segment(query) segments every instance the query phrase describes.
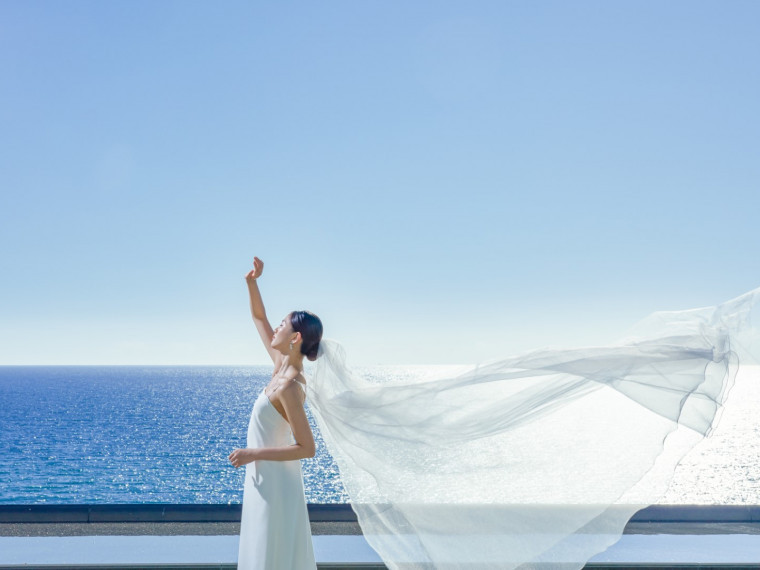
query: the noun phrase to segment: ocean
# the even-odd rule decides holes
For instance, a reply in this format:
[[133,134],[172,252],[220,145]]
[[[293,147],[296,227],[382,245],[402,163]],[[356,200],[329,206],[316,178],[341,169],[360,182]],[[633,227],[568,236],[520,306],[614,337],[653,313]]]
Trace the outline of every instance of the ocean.
[[[245,446],[246,430],[254,400],[270,379],[270,366],[0,366],[0,504],[138,503],[241,503],[244,471],[231,466],[227,458],[232,449]],[[684,459],[662,504],[760,504],[760,414],[755,413],[760,399],[760,375],[748,375],[735,385],[717,430]],[[338,469],[327,451],[307,405],[307,412],[317,443],[317,456],[302,461],[306,498],[309,503],[344,503],[350,501],[340,481]],[[447,367],[387,366],[360,370],[378,381],[446,374]]]

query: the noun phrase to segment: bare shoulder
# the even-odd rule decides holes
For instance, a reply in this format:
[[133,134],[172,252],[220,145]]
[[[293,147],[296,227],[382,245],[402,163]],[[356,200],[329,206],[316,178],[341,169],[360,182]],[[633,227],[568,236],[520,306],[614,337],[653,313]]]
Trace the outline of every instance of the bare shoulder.
[[280,390],[280,394],[283,399],[287,399],[299,403],[303,403],[306,388],[305,379],[301,373],[295,372],[296,373],[284,375]]
[[306,382],[304,377],[300,374],[288,381],[286,387],[288,390],[300,395],[304,393],[306,389]]

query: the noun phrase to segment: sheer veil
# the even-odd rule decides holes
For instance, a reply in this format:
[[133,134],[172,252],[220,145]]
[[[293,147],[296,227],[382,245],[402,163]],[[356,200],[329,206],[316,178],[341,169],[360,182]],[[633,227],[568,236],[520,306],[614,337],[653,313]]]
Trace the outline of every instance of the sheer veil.
[[335,461],[365,537],[390,568],[577,568],[619,539],[627,520],[639,509],[658,500],[665,491],[679,459],[712,430],[740,365],[757,363],[757,323],[760,288],[725,303],[707,308],[652,314],[633,328],[624,339],[607,346],[559,350],[539,350],[474,367],[449,378],[377,384],[348,369],[344,349],[336,341],[324,340],[308,386],[308,402],[326,444]]

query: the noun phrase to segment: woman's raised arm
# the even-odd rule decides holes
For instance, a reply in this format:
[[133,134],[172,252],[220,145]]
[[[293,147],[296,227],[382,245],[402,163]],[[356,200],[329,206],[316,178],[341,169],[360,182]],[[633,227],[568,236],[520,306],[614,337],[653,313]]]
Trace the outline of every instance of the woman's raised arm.
[[254,267],[245,277],[249,292],[251,315],[264,345],[275,365],[279,364],[281,353],[271,347],[274,331],[267,318],[261,294],[258,287],[257,280],[261,275],[263,271],[263,261],[254,256]]

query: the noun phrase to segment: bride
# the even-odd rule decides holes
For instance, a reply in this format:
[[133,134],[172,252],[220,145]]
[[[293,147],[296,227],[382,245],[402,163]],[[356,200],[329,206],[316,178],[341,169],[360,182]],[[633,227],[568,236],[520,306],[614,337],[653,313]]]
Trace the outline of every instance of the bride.
[[306,394],[303,359],[316,360],[322,334],[322,323],[316,315],[306,311],[294,311],[287,315],[274,330],[268,321],[257,282],[263,271],[263,262],[255,256],[254,267],[246,276],[253,320],[274,365],[274,371],[268,385],[262,390],[254,404],[248,428],[246,448],[234,450],[228,457],[234,467],[246,466],[238,559],[238,568],[261,570],[288,569],[303,570],[316,568],[304,490],[300,459],[315,456],[315,442],[304,408]]
[[[680,459],[714,428],[735,376],[753,371],[744,365],[757,362],[760,288],[713,307],[654,313],[636,325],[625,337],[610,345],[567,349],[543,349],[485,363],[450,377],[377,383],[354,373],[346,363],[345,350],[329,338],[318,343],[318,355],[305,388],[313,417],[339,472],[364,536],[390,569],[577,569],[618,540],[632,514],[662,497]],[[274,531],[291,547],[294,533],[281,520],[289,517],[302,552],[309,534],[299,470],[274,492],[267,484],[265,469],[276,461],[262,460],[246,478],[240,557],[253,555],[254,545],[285,555],[289,547],[272,547]],[[276,372],[272,379],[285,382],[284,391],[302,379],[300,368],[281,368],[310,347],[305,333],[297,327],[291,313],[271,341]],[[230,458],[240,465],[253,458],[298,458],[313,453],[311,432],[307,430],[300,399],[285,394],[282,410],[293,413],[295,445],[289,450],[236,450]],[[249,448],[257,436],[278,430],[281,446],[288,423],[260,395],[252,415]],[[270,339],[254,279],[251,296],[254,318],[265,341]],[[305,564],[269,560],[269,568],[313,568],[312,557]]]

